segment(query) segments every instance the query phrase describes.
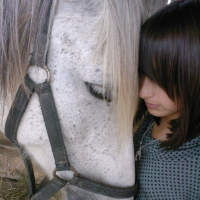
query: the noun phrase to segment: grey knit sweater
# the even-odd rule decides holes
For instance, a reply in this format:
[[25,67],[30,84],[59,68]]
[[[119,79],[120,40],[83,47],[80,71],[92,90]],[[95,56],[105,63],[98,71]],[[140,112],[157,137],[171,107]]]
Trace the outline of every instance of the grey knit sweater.
[[[151,138],[151,127],[145,135],[142,146],[146,144],[151,143],[142,149],[142,155],[140,160],[136,161],[136,177],[139,183],[139,189],[135,200],[200,200],[200,136],[186,143],[174,151],[173,150],[167,151],[159,147],[160,142],[155,140],[156,139]],[[135,154],[139,148],[139,142],[141,141],[143,134],[152,123],[154,118],[149,114],[148,114],[138,129],[134,136]]]

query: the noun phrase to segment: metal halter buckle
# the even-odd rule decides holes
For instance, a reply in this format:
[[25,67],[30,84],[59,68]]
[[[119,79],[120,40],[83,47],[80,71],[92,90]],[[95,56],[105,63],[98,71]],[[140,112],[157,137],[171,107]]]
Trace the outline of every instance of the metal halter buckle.
[[47,81],[49,84],[50,80],[50,72],[46,65],[44,67],[45,72],[46,70],[47,76]]
[[[71,165],[70,167],[70,172],[71,170],[74,174],[74,176],[78,177],[79,175],[75,168],[74,169]],[[52,173],[54,178],[60,178],[57,174],[56,176],[57,169],[56,171],[56,167],[53,171],[53,173]]]

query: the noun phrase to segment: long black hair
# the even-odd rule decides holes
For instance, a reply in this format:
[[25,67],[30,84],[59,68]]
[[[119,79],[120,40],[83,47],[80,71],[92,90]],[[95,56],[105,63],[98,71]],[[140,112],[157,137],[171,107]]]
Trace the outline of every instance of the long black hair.
[[[140,85],[145,77],[147,77],[161,87],[168,95],[170,99],[177,101],[181,114],[179,118],[169,122],[170,126],[171,134],[168,134],[168,139],[160,144],[167,149],[176,149],[187,141],[200,135],[200,0],[187,0],[174,2],[164,8],[155,14],[144,23],[141,30],[140,48],[139,55],[139,73]],[[140,120],[147,110],[143,100],[141,98],[135,119],[136,121]],[[156,121],[159,125],[159,118],[155,118]]]

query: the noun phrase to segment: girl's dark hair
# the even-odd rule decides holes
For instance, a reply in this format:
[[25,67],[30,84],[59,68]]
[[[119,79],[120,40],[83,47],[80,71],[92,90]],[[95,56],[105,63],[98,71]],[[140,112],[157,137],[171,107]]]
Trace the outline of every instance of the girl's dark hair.
[[[169,98],[175,101],[176,100],[180,109],[180,118],[170,121],[170,125],[172,134],[168,134],[168,139],[160,144],[167,149],[176,149],[187,141],[188,141],[200,135],[200,0],[186,0],[172,3],[161,10],[148,19],[142,26],[141,33],[139,59],[139,73],[140,83],[141,85],[145,76],[157,84],[168,94]],[[140,120],[147,110],[143,100],[141,98],[135,120],[136,121]],[[159,124],[159,118],[155,118],[157,123]]]

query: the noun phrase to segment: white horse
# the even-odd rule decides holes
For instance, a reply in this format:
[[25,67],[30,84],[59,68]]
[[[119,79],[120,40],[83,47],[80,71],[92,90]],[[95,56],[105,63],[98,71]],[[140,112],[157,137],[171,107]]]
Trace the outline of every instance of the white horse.
[[[90,179],[107,185],[119,187],[130,187],[135,183],[134,156],[132,133],[132,124],[137,102],[137,64],[139,33],[142,20],[154,10],[165,4],[165,0],[150,1],[144,0],[144,8],[141,0],[85,0],[81,1],[75,0],[60,0],[54,2],[55,14],[49,17],[53,17],[52,29],[49,43],[47,63],[51,76],[50,80],[65,144],[71,165],[81,174]],[[1,90],[1,105],[0,110],[2,118],[0,129],[4,134],[5,122],[15,93],[27,71],[31,79],[38,83],[42,82],[46,77],[45,71],[34,66],[28,67],[29,59],[36,27],[36,18],[41,0],[5,0],[0,3],[0,41],[2,45],[0,66],[1,72],[0,78]],[[55,164],[37,95],[33,94],[19,126],[17,138],[31,157],[44,171],[51,179]],[[83,199],[92,200],[110,200],[114,198],[104,196],[67,185],[62,191],[62,199],[77,200]],[[72,175],[64,171],[58,175],[62,178],[68,178]],[[105,100],[104,94],[110,94],[110,100]]]

